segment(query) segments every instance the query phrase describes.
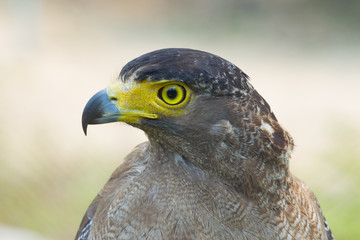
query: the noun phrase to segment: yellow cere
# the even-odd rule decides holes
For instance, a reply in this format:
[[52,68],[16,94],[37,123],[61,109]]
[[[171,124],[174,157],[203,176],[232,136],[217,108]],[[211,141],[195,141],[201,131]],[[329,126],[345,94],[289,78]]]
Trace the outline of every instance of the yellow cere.
[[184,112],[184,108],[191,100],[191,90],[184,84],[185,83],[167,80],[162,80],[153,82],[151,81],[146,80],[139,82],[132,81],[120,82],[116,82],[107,88],[110,101],[117,106],[121,115],[118,120],[131,123],[135,123],[142,118],[149,118],[153,119],[170,116],[174,116]]

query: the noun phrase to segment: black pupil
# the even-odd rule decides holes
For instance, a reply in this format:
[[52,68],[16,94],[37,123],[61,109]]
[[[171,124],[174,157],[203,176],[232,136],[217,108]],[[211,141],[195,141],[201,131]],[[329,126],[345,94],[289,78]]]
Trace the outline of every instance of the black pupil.
[[169,99],[175,99],[177,97],[178,93],[176,89],[174,88],[176,87],[172,87],[168,89],[167,90],[166,94]]

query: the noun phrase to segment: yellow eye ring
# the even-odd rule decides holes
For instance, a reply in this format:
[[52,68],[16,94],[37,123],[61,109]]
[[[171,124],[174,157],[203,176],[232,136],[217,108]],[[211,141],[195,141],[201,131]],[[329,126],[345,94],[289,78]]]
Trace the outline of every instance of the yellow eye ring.
[[158,96],[161,100],[167,104],[172,105],[177,105],[181,103],[185,100],[186,95],[186,91],[184,87],[180,85],[176,84],[171,84],[161,88],[158,92]]

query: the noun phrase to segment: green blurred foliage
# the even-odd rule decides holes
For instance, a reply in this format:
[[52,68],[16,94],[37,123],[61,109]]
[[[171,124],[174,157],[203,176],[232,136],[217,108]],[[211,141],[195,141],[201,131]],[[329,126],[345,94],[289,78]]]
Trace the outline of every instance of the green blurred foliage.
[[357,239],[360,235],[360,192],[359,188],[360,178],[360,131],[353,126],[344,123],[341,121],[329,126],[329,143],[328,150],[320,154],[319,161],[324,167],[318,166],[315,171],[310,171],[313,178],[323,178],[318,182],[314,179],[315,184],[313,189],[320,201],[321,206],[336,239]]
[[[0,190],[1,194],[0,215],[0,222],[33,230],[53,239],[72,239],[75,235],[78,226],[81,220],[79,218],[86,210],[87,206],[92,200],[109,176],[112,170],[110,163],[106,171],[106,165],[99,169],[98,160],[105,156],[95,155],[86,155],[86,151],[79,150],[78,154],[71,156],[71,161],[64,161],[64,155],[56,149],[57,144],[50,136],[41,130],[30,139],[32,144],[20,150],[25,154],[22,160],[22,166],[12,165],[1,158],[0,179]],[[2,141],[0,144],[3,145],[7,143]],[[93,171],[98,174],[92,175]],[[96,172],[96,169],[101,170]]]

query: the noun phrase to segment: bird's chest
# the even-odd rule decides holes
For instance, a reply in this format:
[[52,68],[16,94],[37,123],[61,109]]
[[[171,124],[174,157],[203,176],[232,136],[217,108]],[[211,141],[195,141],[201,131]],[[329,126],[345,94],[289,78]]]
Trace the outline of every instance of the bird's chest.
[[107,239],[223,239],[245,239],[250,236],[254,239],[258,239],[257,234],[266,232],[267,224],[262,221],[260,210],[250,202],[245,201],[242,196],[233,192],[221,183],[211,180],[204,173],[186,169],[183,165],[178,168],[165,168],[150,171],[136,178],[128,186],[121,196],[115,196],[107,211],[106,223],[99,223],[102,227],[99,233]]
[[[236,203],[230,203],[223,193],[213,193],[208,190],[192,184],[182,179],[176,179],[168,180],[164,182],[154,182],[146,184],[139,182],[134,182],[128,192],[120,199],[115,200],[111,205],[108,211],[107,229],[108,233],[115,232],[121,234],[116,238],[135,238],[142,237],[152,239],[169,239],[175,236],[179,239],[199,239],[200,236],[209,237],[215,234],[220,228],[232,232],[234,227],[226,218],[236,218],[236,208],[238,207]],[[117,230],[122,228],[122,232]]]

